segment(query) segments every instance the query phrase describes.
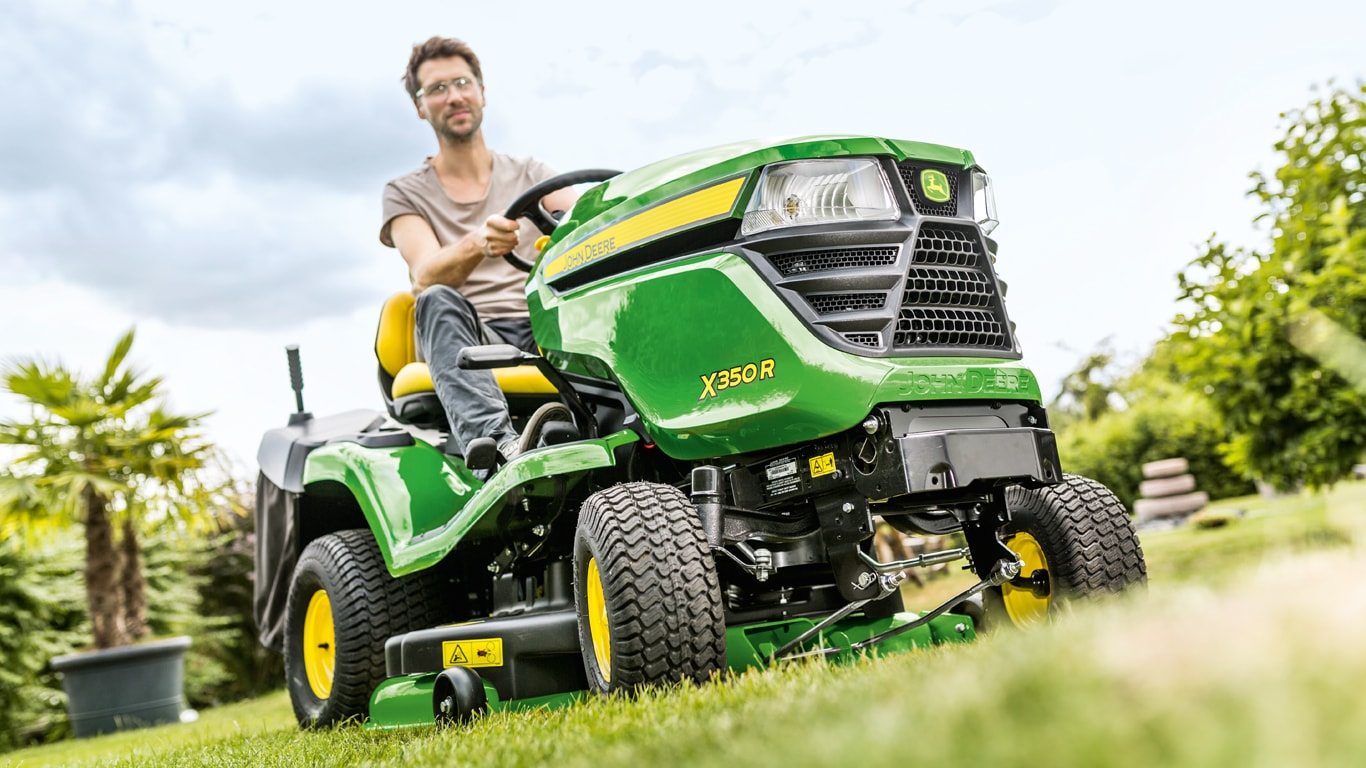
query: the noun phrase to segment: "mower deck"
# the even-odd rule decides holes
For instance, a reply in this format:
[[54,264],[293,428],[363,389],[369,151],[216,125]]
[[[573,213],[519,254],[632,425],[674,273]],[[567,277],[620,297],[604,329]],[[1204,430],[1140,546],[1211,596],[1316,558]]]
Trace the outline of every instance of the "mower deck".
[[[443,645],[447,662],[456,656],[471,662],[471,668],[480,675],[490,712],[569,706],[586,693],[580,688],[517,698],[501,696],[499,687],[508,693],[521,670],[515,668],[519,664],[545,668],[536,660],[553,658],[560,665],[581,665],[576,651],[572,658],[563,654],[502,655],[502,638],[514,634],[520,637],[528,619],[540,624],[554,623],[557,613],[489,620],[489,621],[412,633],[416,637],[396,638],[389,645]],[[366,729],[388,729],[433,724],[436,720],[434,689],[438,671],[392,676],[377,688],[370,700],[370,714]],[[818,619],[798,618],[738,625],[726,629],[727,665],[732,674],[768,666],[775,652],[814,628]],[[825,648],[825,659],[844,663],[861,655],[852,648],[854,645],[918,620],[921,614],[905,612],[874,619],[859,614],[834,622],[824,631],[793,648],[787,658],[800,658]],[[885,639],[872,646],[877,653],[902,653],[943,643],[960,643],[975,639],[974,622],[969,617],[947,612],[925,621],[922,625]],[[486,653],[480,661],[466,653],[496,647],[497,655]],[[582,679],[582,670],[572,669],[565,673],[570,677]],[[469,638],[472,633],[485,635],[479,639],[443,639],[443,638]]]

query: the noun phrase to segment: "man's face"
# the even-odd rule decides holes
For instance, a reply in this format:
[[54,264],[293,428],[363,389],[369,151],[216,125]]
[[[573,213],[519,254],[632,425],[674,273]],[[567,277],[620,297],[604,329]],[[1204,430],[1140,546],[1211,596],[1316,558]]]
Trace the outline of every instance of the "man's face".
[[[476,135],[480,129],[485,102],[483,87],[475,78],[467,61],[458,57],[425,60],[417,69],[418,82],[425,92],[417,99],[418,115],[428,121],[439,136],[455,142],[468,141]],[[449,86],[441,96],[426,95],[425,91],[435,83],[456,81],[461,77],[473,82],[472,86],[464,90]]]

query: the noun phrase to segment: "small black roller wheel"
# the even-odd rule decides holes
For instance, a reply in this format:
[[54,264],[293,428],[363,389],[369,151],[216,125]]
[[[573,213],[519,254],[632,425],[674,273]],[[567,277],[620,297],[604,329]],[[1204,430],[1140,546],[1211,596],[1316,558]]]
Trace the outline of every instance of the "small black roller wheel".
[[389,574],[373,536],[369,530],[344,530],[315,539],[304,549],[295,568],[287,601],[284,655],[287,683],[297,720],[303,727],[322,727],[367,717],[370,693],[386,678],[384,643],[390,636],[439,624],[444,618],[438,580],[429,570],[397,579]]
[[476,716],[484,713],[488,709],[487,694],[480,676],[471,669],[463,667],[451,667],[442,671],[435,680],[433,692],[433,714],[436,724],[440,726],[449,726],[468,722]]
[[679,489],[661,484],[634,482],[601,490],[585,500],[577,527],[574,552],[575,598],[581,646],[590,689],[600,693],[628,692],[647,686],[705,681],[723,670],[726,659],[724,612],[715,564],[695,508]]
[[1030,626],[1045,621],[1070,601],[1091,600],[1146,584],[1146,566],[1141,547],[1125,506],[1106,486],[1082,476],[1066,475],[1061,483],[1037,489],[1015,487],[1008,490],[1005,499],[1013,520],[1002,528],[1002,541],[1025,562],[1021,573],[1008,584],[985,591],[983,600],[988,625]]

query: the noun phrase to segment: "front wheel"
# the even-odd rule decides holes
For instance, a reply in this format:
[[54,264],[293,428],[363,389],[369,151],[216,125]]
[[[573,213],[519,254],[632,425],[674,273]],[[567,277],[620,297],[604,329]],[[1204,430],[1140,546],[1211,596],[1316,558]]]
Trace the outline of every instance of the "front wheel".
[[384,645],[389,636],[436,625],[444,618],[436,577],[429,571],[394,579],[388,572],[375,539],[369,530],[344,530],[315,539],[303,551],[296,566],[287,599],[284,654],[287,683],[297,720],[303,727],[323,727],[368,716],[369,697],[376,686],[386,678]]
[[1065,475],[1062,483],[1037,489],[1010,488],[1005,498],[1012,520],[1002,528],[1001,539],[1025,563],[1019,575],[1008,583],[984,593],[985,614],[989,623],[1003,616],[1011,626],[1028,626],[1043,622],[1071,601],[1093,599],[1146,584],[1146,566],[1141,547],[1125,507],[1105,485],[1081,476]]
[[590,688],[600,694],[634,690],[644,686],[677,683],[684,679],[702,683],[725,667],[724,610],[714,561],[695,508],[679,489],[660,484],[636,482],[611,487],[593,494],[584,503],[576,533],[574,553],[575,599],[583,657]]

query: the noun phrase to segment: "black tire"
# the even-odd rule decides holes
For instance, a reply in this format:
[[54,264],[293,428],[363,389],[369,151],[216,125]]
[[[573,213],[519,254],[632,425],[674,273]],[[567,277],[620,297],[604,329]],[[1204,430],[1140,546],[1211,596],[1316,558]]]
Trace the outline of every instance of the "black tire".
[[[987,626],[1026,626],[1051,617],[1071,602],[1093,600],[1146,584],[1146,567],[1142,550],[1126,508],[1108,488],[1092,479],[1066,474],[1061,483],[1037,489],[1009,488],[1005,499],[1013,520],[1002,528],[1002,540],[1028,563],[1017,585],[991,588],[983,594]],[[1026,588],[1021,580],[1033,576],[1034,589]],[[1030,566],[1041,556],[1044,563],[1041,570]],[[1037,576],[1034,571],[1043,570],[1045,575]]]
[[488,707],[487,694],[480,676],[469,668],[456,666],[443,670],[436,678],[433,688],[433,717],[438,726],[451,726],[470,722],[473,718],[486,712]]
[[[284,656],[287,684],[297,719],[302,727],[323,727],[367,717],[370,694],[386,675],[384,644],[390,636],[436,625],[445,619],[438,579],[430,570],[395,579],[388,573],[374,536],[367,530],[344,530],[315,539],[304,549],[295,568],[287,600]],[[318,602],[315,619],[329,621],[324,609],[330,608],[333,654],[330,671],[317,653],[304,647],[310,607],[321,592],[328,604]],[[316,662],[310,678],[310,659]]]
[[[681,491],[668,485],[634,482],[601,490],[585,500],[576,531],[574,557],[576,606],[581,647],[590,690],[601,693],[630,692],[646,686],[705,681],[723,670],[726,660],[724,611],[715,564],[695,508]],[[596,579],[600,604],[590,594]],[[599,654],[605,641],[607,654]]]

